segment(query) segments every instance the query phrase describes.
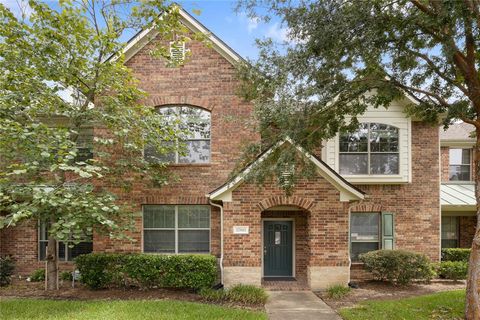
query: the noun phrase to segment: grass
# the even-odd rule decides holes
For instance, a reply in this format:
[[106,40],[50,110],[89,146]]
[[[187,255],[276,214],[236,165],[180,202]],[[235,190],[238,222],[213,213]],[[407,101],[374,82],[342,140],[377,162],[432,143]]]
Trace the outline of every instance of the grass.
[[346,320],[368,319],[375,320],[387,319],[390,320],[398,320],[411,319],[420,320],[424,319],[435,320],[449,320],[464,319],[464,310],[465,290],[458,291],[450,291],[398,300],[362,302],[357,307],[351,308],[345,308],[340,310],[341,316]]
[[121,320],[176,319],[267,319],[264,313],[205,304],[168,300],[104,301],[70,301],[22,299],[0,300],[1,320],[42,319],[49,319],[60,320],[69,319],[78,320],[111,319]]
[[330,286],[327,290],[327,297],[331,299],[340,299],[344,297],[350,293],[351,292],[351,288],[347,286],[341,285],[332,285],[334,286]]

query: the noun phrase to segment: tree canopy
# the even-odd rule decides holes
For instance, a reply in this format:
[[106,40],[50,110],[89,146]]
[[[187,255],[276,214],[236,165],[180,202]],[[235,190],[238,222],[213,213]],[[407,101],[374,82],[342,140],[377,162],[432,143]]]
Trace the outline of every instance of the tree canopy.
[[[0,3],[0,213],[0,228],[15,225],[25,220],[41,220],[50,223],[49,236],[52,240],[78,242],[95,232],[102,232],[113,237],[125,237],[132,211],[128,204],[119,202],[119,192],[127,190],[138,179],[158,185],[167,184],[169,177],[162,161],[153,163],[145,160],[141,153],[146,145],[155,149],[160,156],[178,149],[178,144],[172,142],[182,138],[185,132],[175,123],[143,104],[146,93],[141,90],[131,70],[125,66],[122,50],[125,45],[125,34],[148,28],[156,28],[161,39],[174,42],[189,41],[191,36],[179,20],[178,7],[161,1],[110,1],[104,0],[60,1],[58,7],[52,7],[41,1],[30,0],[28,15],[18,16]],[[165,63],[171,65],[169,50],[159,41],[150,53]]]
[[[260,55],[258,61],[252,61],[241,69],[240,76],[243,81],[241,94],[255,103],[257,117],[264,145],[269,145],[288,136],[311,153],[321,148],[323,142],[340,132],[358,128],[357,117],[366,111],[367,107],[388,107],[393,100],[408,98],[407,113],[437,126],[441,120],[447,126],[453,120],[460,119],[475,126],[478,140],[480,133],[480,79],[479,75],[480,15],[480,2],[476,0],[373,0],[366,1],[346,0],[312,0],[294,1],[272,0],[239,0],[238,9],[247,10],[250,15],[268,20],[273,14],[281,19],[289,40],[282,44],[274,43],[269,39],[259,39]],[[477,225],[470,263],[467,305],[467,319],[480,319],[478,284],[480,277],[480,229]],[[276,174],[279,180],[286,161],[294,162],[295,158],[279,154],[266,168],[257,168],[254,178],[262,180],[266,173]],[[480,148],[478,141],[475,148],[476,186],[477,203],[480,198],[478,184],[480,180],[479,168]],[[263,148],[261,144],[251,146],[252,154]],[[300,164],[298,171],[304,172]]]

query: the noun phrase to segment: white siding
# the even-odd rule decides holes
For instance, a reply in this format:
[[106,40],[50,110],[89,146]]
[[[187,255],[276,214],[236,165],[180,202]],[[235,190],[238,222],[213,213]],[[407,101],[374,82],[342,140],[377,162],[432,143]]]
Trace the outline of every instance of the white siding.
[[[411,182],[411,119],[403,112],[404,108],[399,102],[392,104],[388,109],[382,108],[375,109],[371,107],[366,111],[364,115],[358,117],[359,122],[372,122],[392,125],[399,128],[399,148],[400,154],[399,171],[399,175],[358,175],[352,176],[344,175],[344,178],[353,183],[358,184],[386,184],[407,183]],[[323,160],[336,171],[339,172],[339,138],[338,134],[335,138],[328,140],[325,145],[326,151],[322,152]]]

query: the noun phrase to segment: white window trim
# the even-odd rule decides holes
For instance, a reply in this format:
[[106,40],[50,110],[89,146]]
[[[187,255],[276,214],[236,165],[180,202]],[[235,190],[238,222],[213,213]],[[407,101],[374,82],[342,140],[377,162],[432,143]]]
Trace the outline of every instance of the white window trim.
[[[142,252],[148,254],[160,254],[164,255],[179,254],[210,254],[212,250],[212,242],[211,235],[212,237],[211,227],[212,223],[211,218],[211,207],[207,205],[181,205],[159,204],[146,204],[142,206]],[[144,228],[144,207],[151,205],[156,205],[175,206],[175,228]],[[178,228],[178,208],[181,206],[204,206],[209,208],[209,228]],[[178,232],[184,230],[208,230],[209,234],[209,247],[208,252],[179,252],[178,247],[179,243],[178,239]],[[145,252],[144,243],[145,230],[149,230],[174,231],[175,239],[175,252]]]
[[[401,166],[401,158],[400,154],[401,148],[401,135],[400,128],[394,125],[377,121],[365,121],[360,124],[368,124],[367,133],[367,152],[344,152],[340,151],[340,138],[341,134],[338,135],[338,161],[339,173],[346,177],[395,177],[400,176]],[[398,138],[397,151],[395,152],[372,152],[370,140],[371,132],[370,126],[372,123],[379,124],[387,125],[396,129],[397,131],[397,140]],[[371,174],[371,158],[372,154],[398,154],[398,173],[394,174]],[[340,159],[340,154],[358,154],[367,155],[367,169],[368,173],[354,174],[344,174],[340,173],[340,166],[341,168]]]
[[[469,182],[473,181],[473,149],[472,147],[458,146],[450,146],[448,150],[449,154],[448,159],[449,159],[448,164],[448,182],[451,183],[462,183]],[[467,166],[467,164],[451,164],[450,159],[450,150],[452,149],[461,149],[461,150],[465,149],[470,150],[469,153],[470,154],[469,159],[469,165],[468,163],[469,169],[469,180],[450,180],[450,167],[453,166]]]
[[[359,122],[363,123],[367,122],[372,123],[380,123],[394,126],[399,129],[399,174],[393,175],[341,175],[349,182],[355,184],[403,184],[412,182],[412,122],[410,118],[399,118],[401,119],[391,118],[364,117],[359,118]],[[325,147],[325,161],[328,164],[338,172],[339,172],[339,158],[340,136],[338,132],[335,137],[327,141]],[[407,142],[402,143],[403,138],[407,140]]]

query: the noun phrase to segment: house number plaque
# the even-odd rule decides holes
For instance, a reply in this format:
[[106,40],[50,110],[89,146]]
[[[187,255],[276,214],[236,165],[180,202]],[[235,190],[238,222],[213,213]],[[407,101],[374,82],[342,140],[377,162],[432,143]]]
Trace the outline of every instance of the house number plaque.
[[249,226],[234,226],[233,229],[233,234],[249,234]]

